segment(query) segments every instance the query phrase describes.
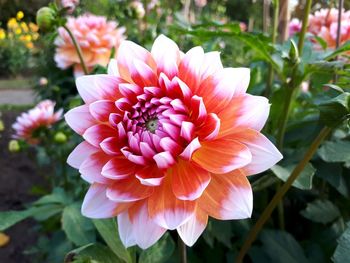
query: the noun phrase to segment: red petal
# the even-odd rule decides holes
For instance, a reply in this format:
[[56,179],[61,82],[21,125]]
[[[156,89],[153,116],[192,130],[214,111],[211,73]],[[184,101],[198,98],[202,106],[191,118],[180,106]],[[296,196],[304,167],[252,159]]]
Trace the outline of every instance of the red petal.
[[90,183],[96,182],[101,183],[108,183],[111,181],[110,180],[102,176],[101,174],[103,166],[110,160],[110,156],[109,156],[104,153],[100,151],[99,151],[87,157],[81,165],[79,169],[79,173],[80,172],[83,179]]
[[203,125],[198,132],[199,138],[202,140],[212,140],[216,138],[219,132],[220,128],[220,120],[216,114],[215,113],[212,113],[208,114],[206,119]]
[[99,124],[91,127],[86,130],[83,135],[83,138],[88,142],[94,146],[99,147],[100,143],[105,139],[111,137],[117,137],[118,135],[117,130],[114,129],[107,125],[103,124]]
[[135,177],[140,180],[141,184],[148,186],[157,186],[161,184],[162,183],[165,176],[164,172],[159,169],[155,165],[153,166],[148,166],[137,171],[136,172]]
[[117,156],[110,160],[103,166],[101,174],[105,177],[111,179],[123,179],[128,177],[134,174],[135,172],[135,164],[134,164],[129,161],[123,156]]
[[89,109],[92,116],[97,120],[103,122],[107,122],[109,121],[109,117],[111,113],[115,113],[118,112],[114,102],[113,101],[105,100],[101,100],[94,102],[89,105]]

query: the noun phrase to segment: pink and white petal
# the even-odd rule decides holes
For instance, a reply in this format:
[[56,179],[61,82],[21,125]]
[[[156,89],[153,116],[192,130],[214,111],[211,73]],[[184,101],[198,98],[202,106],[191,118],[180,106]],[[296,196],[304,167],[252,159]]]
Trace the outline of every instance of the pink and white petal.
[[185,201],[177,199],[173,193],[171,187],[171,181],[164,181],[160,186],[156,188],[154,192],[148,199],[148,205],[149,215],[152,220],[160,226],[167,229],[171,230],[175,229],[186,222],[193,214],[195,209],[196,203],[195,201]]
[[107,71],[108,75],[119,77],[120,77],[118,70],[118,66],[117,61],[116,59],[111,59],[108,65]]
[[88,105],[82,105],[68,111],[65,115],[65,120],[70,127],[77,133],[81,135],[90,127],[98,123],[96,121],[90,113]]
[[200,72],[203,65],[204,55],[204,53],[203,48],[198,46],[193,48],[188,51],[182,59],[179,65],[179,71],[178,76],[182,81],[186,83],[188,87],[192,90],[193,93],[196,93],[197,88],[198,88],[201,81],[201,72]]
[[67,163],[72,167],[78,169],[79,169],[84,160],[94,153],[98,151],[99,151],[99,149],[95,147],[84,141],[77,145],[76,147],[70,154],[67,159]]
[[148,186],[159,186],[163,181],[165,177],[165,173],[159,169],[158,168],[158,167],[154,165],[150,165],[150,166],[145,167],[136,171],[135,175],[138,180],[139,180],[141,184]]
[[110,155],[119,155],[121,154],[120,150],[121,140],[120,140],[117,135],[116,137],[110,137],[103,140],[100,144],[101,149],[107,154]]
[[141,87],[148,87],[157,86],[158,82],[157,76],[156,74],[147,64],[140,60],[135,59],[133,62],[133,66],[130,70],[131,77],[134,83]]
[[117,137],[119,132],[115,129],[107,125],[103,124],[98,124],[89,128],[84,132],[83,137],[85,140],[91,144],[96,147],[99,147],[100,143],[107,138],[112,137]]
[[175,164],[176,161],[175,160],[171,153],[167,151],[163,151],[165,152],[161,152],[153,156],[153,158],[157,165],[159,169],[166,169],[170,167]]
[[147,64],[155,73],[156,71],[156,63],[153,58],[150,52],[138,45],[130,41],[124,40],[120,45],[118,49],[117,59],[118,65],[118,70],[121,77],[128,82],[132,82],[131,73],[133,66],[133,61],[136,59],[140,60]]
[[246,175],[239,170],[236,170],[227,174],[219,175],[212,175],[212,179],[211,182],[201,197],[198,202],[199,207],[208,213],[212,217],[222,220],[241,219],[250,218],[252,213],[253,199],[252,189]]
[[217,115],[221,119],[221,124],[220,131],[218,137],[222,137],[227,135],[233,132],[238,129],[246,128],[250,128],[259,131],[262,129],[265,124],[269,114],[270,105],[265,97],[259,96],[255,96],[247,94],[243,96],[234,97],[226,108]]
[[206,119],[203,125],[198,132],[199,138],[202,140],[206,141],[207,140],[214,140],[217,136],[219,132],[220,128],[220,124],[221,122],[217,115],[215,113],[211,113],[209,114],[208,114]]
[[155,40],[151,50],[151,53],[157,64],[157,68],[158,76],[162,71],[166,75],[171,79],[177,74],[178,70],[178,66],[180,59],[180,52],[178,47],[176,43],[170,39],[163,35],[159,35]]
[[82,215],[91,218],[108,218],[116,216],[118,213],[118,203],[109,200],[106,196],[106,186],[102,184],[95,183],[90,186],[88,191],[85,196],[82,206],[81,211]]
[[111,180],[107,178],[102,176],[101,174],[103,166],[110,160],[110,156],[100,151],[97,152],[92,154],[87,157],[80,166],[79,171],[81,173],[81,177],[85,180],[90,183],[94,183],[94,182],[106,184],[110,182]]
[[122,97],[118,89],[118,84],[125,82],[125,81],[117,77],[105,74],[98,74],[96,75],[88,75],[77,78],[76,83],[78,91],[80,95],[86,104],[89,104],[95,101],[103,99],[117,100],[117,99]]
[[247,165],[241,169],[245,174],[250,175],[260,173],[270,168],[283,158],[283,157],[276,147],[263,135],[259,132],[251,129],[244,129],[232,135],[236,140],[246,145],[249,149],[252,154],[252,161]]
[[203,98],[199,97],[196,95],[191,98],[191,109],[192,111],[191,116],[193,120],[197,125],[201,125],[206,118],[207,117],[207,113],[205,105],[203,101]]
[[179,156],[185,160],[190,161],[192,158],[193,153],[201,147],[201,145],[199,141],[198,137],[197,137],[191,141],[181,153]]
[[171,173],[172,177],[172,188],[173,192],[178,199],[183,200],[195,200],[199,198],[208,185],[210,181],[211,177],[209,172],[199,167],[192,162],[185,161],[179,160],[175,166],[171,168],[169,172]]
[[208,214],[198,207],[197,206],[195,214],[193,214],[187,222],[177,228],[177,231],[179,235],[186,245],[190,247],[193,246],[205,229],[207,225],[208,219]]
[[163,235],[166,231],[166,229],[156,224],[149,216],[147,202],[142,202],[132,206],[129,210],[129,216],[132,223],[133,231],[133,235],[138,246],[143,249],[146,249],[155,244]]
[[110,114],[118,112],[118,110],[115,105],[115,102],[108,100],[100,100],[94,102],[89,105],[89,110],[92,116],[97,120],[103,122],[108,122]]
[[136,240],[134,234],[134,230],[133,232],[134,227],[130,220],[129,214],[128,211],[126,211],[118,215],[117,220],[118,224],[118,228],[119,236],[123,244],[126,248],[136,245]]
[[223,138],[212,141],[207,141],[201,142],[201,146],[193,155],[191,159],[204,169],[216,174],[222,174],[230,172],[233,170],[244,167],[251,162],[252,156],[247,146],[237,141],[227,138]]
[[210,76],[202,82],[196,94],[203,98],[205,104],[208,112],[218,113],[227,107],[234,95],[243,93],[240,91],[248,88],[249,81],[250,75],[249,69],[241,68],[224,68],[222,71],[218,72],[214,75]]
[[220,52],[214,51],[213,52],[209,52],[204,54],[203,67],[202,65],[201,72],[201,80],[203,80],[207,78],[208,76],[213,75],[223,69],[223,66],[221,62],[220,56]]
[[113,180],[124,179],[135,174],[135,164],[131,162],[123,156],[118,156],[111,159],[103,166],[101,173],[101,175],[105,177]]
[[128,177],[130,178],[122,179],[117,181],[111,185],[108,186],[107,191],[107,197],[111,200],[117,202],[131,202],[144,199],[150,196],[154,191],[154,187],[146,186],[140,183],[140,181],[134,177]]

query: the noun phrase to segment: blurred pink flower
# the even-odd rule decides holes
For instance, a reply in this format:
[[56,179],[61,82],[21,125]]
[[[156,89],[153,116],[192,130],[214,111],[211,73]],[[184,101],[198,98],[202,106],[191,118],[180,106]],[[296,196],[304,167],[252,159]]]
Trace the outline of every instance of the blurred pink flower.
[[207,5],[207,0],[196,0],[194,1],[196,6],[202,8]]
[[135,0],[130,3],[130,7],[133,9],[136,14],[137,18],[143,18],[145,14],[145,10],[143,5],[144,4],[139,1],[140,0]]
[[39,81],[39,85],[42,86],[46,86],[48,83],[48,79],[45,77],[40,77]]
[[[90,14],[86,14],[76,18],[72,17],[69,17],[66,25],[72,32],[81,48],[84,60],[89,71],[91,71],[95,65],[107,66],[113,46],[116,50],[116,54],[119,45],[124,38],[124,34],[125,28],[118,28],[116,21],[108,21],[104,16],[97,16]],[[82,75],[82,69],[79,58],[72,41],[65,29],[61,27],[58,30],[58,36],[55,41],[56,49],[55,60],[58,67],[62,69],[66,69],[73,65],[75,77],[76,76]]]
[[247,26],[246,23],[242,22],[239,22],[239,26],[242,32],[246,31],[247,30]]
[[54,112],[55,103],[49,100],[44,100],[32,109],[27,112],[23,113],[17,117],[16,122],[11,126],[15,130],[15,134],[13,137],[17,139],[22,139],[26,141],[31,144],[37,144],[39,141],[35,133],[41,128],[48,128],[55,123],[61,118],[62,114],[62,109]]
[[67,8],[67,13],[72,14],[77,6],[78,6],[80,1],[78,0],[61,0],[61,4],[63,8]]
[[292,36],[301,31],[302,24],[300,20],[296,18],[294,18],[290,21],[289,26],[289,36]]
[[266,171],[283,157],[275,147],[260,131],[268,118],[270,105],[265,97],[246,94],[250,78],[249,68],[223,68],[219,52],[204,53],[202,47],[194,47],[184,54],[172,40],[162,35],[155,40],[151,52],[130,41],[122,41],[117,58],[109,63],[107,74],[84,76],[77,79],[77,88],[85,104],[69,111],[65,116],[68,125],[85,139],[68,157],[68,163],[79,170],[83,179],[91,184],[82,206],[83,215],[93,218],[105,218],[117,216],[121,240],[126,247],[137,245],[145,249],[152,245],[169,229],[175,229],[186,244],[192,246],[204,230],[209,216],[223,220],[247,218],[251,216],[253,203],[252,189],[246,176]]

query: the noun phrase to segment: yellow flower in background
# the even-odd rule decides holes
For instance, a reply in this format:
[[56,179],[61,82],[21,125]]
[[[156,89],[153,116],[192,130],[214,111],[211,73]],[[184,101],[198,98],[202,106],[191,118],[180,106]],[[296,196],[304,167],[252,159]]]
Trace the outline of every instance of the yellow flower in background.
[[7,38],[6,37],[6,33],[4,29],[0,28],[0,40]]
[[24,16],[24,13],[22,11],[18,11],[16,15],[17,20],[21,20]]
[[33,33],[32,37],[34,41],[38,39],[39,38],[39,34],[37,33]]
[[15,30],[15,34],[18,35],[22,33],[22,30],[20,28],[16,28]]
[[10,18],[7,23],[7,27],[9,28],[13,28],[17,26],[18,26],[18,24],[15,18]]
[[29,30],[29,29],[26,23],[25,22],[21,22],[20,25],[22,29],[24,32],[28,32]]
[[32,42],[28,42],[27,44],[26,42],[26,47],[29,49],[33,49],[34,47],[33,43]]

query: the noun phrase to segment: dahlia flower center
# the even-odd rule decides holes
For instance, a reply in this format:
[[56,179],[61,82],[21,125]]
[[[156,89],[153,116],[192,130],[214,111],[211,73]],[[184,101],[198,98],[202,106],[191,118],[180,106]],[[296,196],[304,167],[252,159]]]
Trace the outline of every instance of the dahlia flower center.
[[156,129],[157,131],[158,125],[158,120],[157,118],[153,118],[148,120],[147,120],[145,124],[146,127],[148,131],[152,132],[150,133],[155,133]]

